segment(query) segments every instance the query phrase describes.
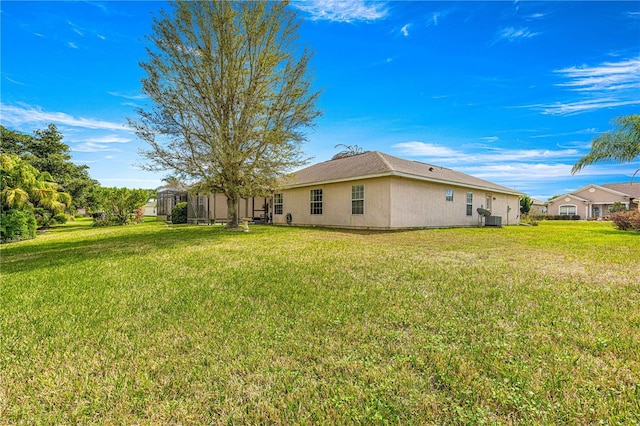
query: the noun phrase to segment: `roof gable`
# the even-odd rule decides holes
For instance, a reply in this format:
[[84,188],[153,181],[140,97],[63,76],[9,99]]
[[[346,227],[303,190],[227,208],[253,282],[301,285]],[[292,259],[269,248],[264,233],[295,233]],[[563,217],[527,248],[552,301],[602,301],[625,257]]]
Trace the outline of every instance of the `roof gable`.
[[521,195],[521,193],[506,187],[450,169],[421,162],[403,159],[376,151],[369,151],[361,154],[318,163],[293,173],[291,177],[284,182],[284,187],[298,187],[385,176],[399,176],[414,179],[475,188],[517,195]]
[[625,193],[610,188],[595,184],[590,184],[572,192],[572,194],[581,194],[586,195],[589,193],[594,193],[598,191],[609,193],[617,196],[626,197],[630,196]]
[[[554,198],[549,200],[547,203],[549,204],[553,204],[557,202],[565,202],[570,202],[573,200],[575,200],[587,203],[589,200],[586,199],[576,195],[573,193],[568,193],[566,194],[560,195]],[[568,201],[566,199],[566,198],[570,198],[570,200]]]

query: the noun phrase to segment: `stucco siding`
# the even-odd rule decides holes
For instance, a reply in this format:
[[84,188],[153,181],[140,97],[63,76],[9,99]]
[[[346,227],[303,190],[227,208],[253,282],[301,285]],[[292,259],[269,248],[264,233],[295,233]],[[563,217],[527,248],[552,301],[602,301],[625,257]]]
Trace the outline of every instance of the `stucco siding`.
[[574,192],[573,194],[584,199],[588,200],[592,203],[601,203],[612,204],[616,202],[627,203],[629,202],[628,198],[612,192],[599,189],[595,188],[589,188],[594,190],[592,192],[586,188],[583,190],[578,192]]
[[[427,182],[399,177],[388,177],[383,177],[286,189],[282,191],[282,214],[273,214],[274,224],[285,224],[287,212],[292,216],[292,225],[379,229],[433,228],[442,227],[462,227],[479,226],[477,208],[485,205],[487,195],[491,197],[494,216],[502,216],[502,225],[512,225],[518,223],[519,197],[514,195],[496,194],[460,186]],[[364,185],[364,215],[351,214],[351,193],[353,185]],[[310,201],[310,192],[317,189],[322,189],[322,214],[311,214]],[[473,192],[471,216],[467,216],[467,192]],[[447,190],[453,191],[453,201],[446,200]]]
[[[389,185],[388,178],[375,179],[375,178],[297,188],[291,188],[282,191],[282,214],[273,214],[273,224],[286,224],[286,214],[292,214],[292,225],[307,226],[320,226],[354,228],[370,228],[389,229]],[[353,185],[364,185],[364,214],[352,214],[351,207],[351,194]],[[322,189],[322,214],[311,214],[310,201],[310,192],[316,189]]]
[[[439,227],[460,227],[479,226],[479,215],[476,208],[486,207],[486,198],[490,196],[492,216],[502,216],[502,225],[510,225],[517,224],[519,220],[519,197],[511,195],[490,192],[461,186],[430,183],[407,179],[393,178],[391,188],[391,228]],[[471,215],[467,215],[467,192],[472,193]],[[447,190],[450,190],[454,200],[447,200]]]

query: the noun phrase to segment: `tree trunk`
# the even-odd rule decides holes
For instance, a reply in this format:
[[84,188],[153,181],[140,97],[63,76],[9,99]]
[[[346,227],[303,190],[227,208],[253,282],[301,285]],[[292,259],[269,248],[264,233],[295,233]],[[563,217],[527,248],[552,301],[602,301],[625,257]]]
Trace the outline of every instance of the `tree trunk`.
[[238,198],[238,194],[234,191],[230,191],[225,194],[227,199],[227,220],[226,229],[233,229],[238,227],[238,215],[237,210]]

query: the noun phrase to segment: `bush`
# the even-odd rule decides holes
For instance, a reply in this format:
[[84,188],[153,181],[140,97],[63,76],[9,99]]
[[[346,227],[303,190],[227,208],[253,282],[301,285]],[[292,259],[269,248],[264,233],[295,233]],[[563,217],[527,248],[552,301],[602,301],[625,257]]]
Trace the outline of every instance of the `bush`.
[[28,210],[10,209],[1,213],[0,218],[0,242],[4,243],[9,242],[35,238],[37,225],[35,217],[32,211]]
[[616,227],[621,230],[626,231],[631,230],[640,231],[640,211],[628,211],[624,212],[617,212],[611,214],[611,219]]
[[133,219],[133,223],[140,223],[144,222],[144,210],[142,209],[136,209],[135,211],[135,215]]
[[175,205],[172,210],[171,215],[173,225],[174,224],[183,224],[187,223],[187,202],[182,202]]
[[68,220],[68,218],[66,214],[60,213],[61,214],[56,214],[52,219],[52,223],[61,224],[65,224]]
[[539,214],[531,214],[530,216],[529,214],[529,219],[534,220],[580,220],[582,216],[578,215],[561,215]]
[[35,208],[33,211],[37,225],[37,229],[45,229],[50,227],[52,218],[52,214],[49,210],[42,208]]

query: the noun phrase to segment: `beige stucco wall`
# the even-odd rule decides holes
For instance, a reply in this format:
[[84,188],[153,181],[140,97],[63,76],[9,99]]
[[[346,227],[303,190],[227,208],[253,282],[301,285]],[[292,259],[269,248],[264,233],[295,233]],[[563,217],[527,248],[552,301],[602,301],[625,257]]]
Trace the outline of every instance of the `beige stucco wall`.
[[[611,192],[607,191],[594,187],[589,187],[577,192],[573,193],[575,195],[590,201],[591,203],[604,204],[614,204],[615,202],[619,202],[629,204],[629,199]],[[589,191],[593,188],[593,192]]]
[[[283,191],[283,213],[279,215],[273,214],[273,224],[286,224],[286,213],[292,214],[292,224],[304,226],[324,226],[354,228],[374,228],[389,229],[389,183],[388,178],[376,178],[314,186],[288,189]],[[351,185],[364,185],[365,196],[364,201],[364,215],[351,215]],[[323,215],[310,215],[310,193],[311,189],[323,189]]]
[[[455,185],[431,183],[397,177],[392,179],[391,192],[391,228],[471,226],[479,226],[479,215],[477,211],[479,207],[487,208],[487,197],[491,197],[490,208],[493,216],[502,216],[502,225],[511,225],[519,223],[519,196],[509,195]],[[471,192],[473,196],[471,217],[466,215],[466,198],[467,192]],[[446,201],[446,189],[453,189],[453,201]]]
[[610,213],[608,209],[618,201],[628,208],[632,208],[635,206],[630,203],[629,199],[611,192],[593,186],[589,186],[572,194],[563,196],[549,203],[548,213],[554,215],[558,215],[561,206],[570,205],[575,205],[577,208],[577,213],[583,219],[594,217],[594,207],[597,208],[597,217],[608,217]]
[[[509,195],[450,185],[438,184],[397,177],[382,177],[361,180],[289,189],[283,190],[283,215],[273,215],[273,222],[277,224],[285,224],[286,213],[292,214],[292,224],[304,226],[323,226],[355,228],[392,229],[436,227],[477,226],[479,216],[476,209],[486,205],[486,195],[491,197],[493,215],[502,216],[502,225],[518,224],[519,218],[519,196]],[[365,190],[365,215],[351,215],[351,186],[363,183]],[[310,190],[323,188],[323,215],[310,215]],[[472,215],[466,216],[466,191],[474,193]],[[454,191],[454,201],[446,201],[445,192],[448,188]]]
[[588,215],[588,211],[589,207],[588,203],[581,199],[575,197],[571,195],[566,195],[556,199],[548,204],[548,214],[553,215],[559,215],[561,206],[576,206],[576,213],[584,219]]

